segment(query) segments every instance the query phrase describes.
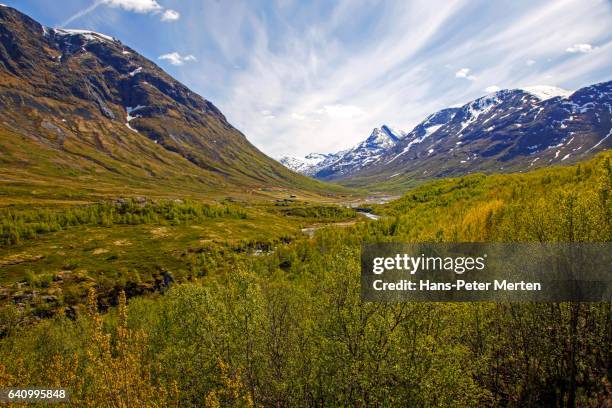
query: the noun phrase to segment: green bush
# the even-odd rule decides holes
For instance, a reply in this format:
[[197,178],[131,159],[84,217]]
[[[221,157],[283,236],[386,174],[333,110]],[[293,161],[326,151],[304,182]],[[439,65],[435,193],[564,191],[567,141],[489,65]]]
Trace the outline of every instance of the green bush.
[[126,200],[121,202],[59,208],[17,210],[9,208],[0,210],[0,246],[9,246],[18,244],[23,241],[33,239],[42,234],[59,231],[76,226],[98,226],[150,224],[175,225],[194,223],[213,218],[227,218],[244,219],[248,216],[245,211],[237,206],[203,203],[192,201],[162,201],[141,203],[135,200]]

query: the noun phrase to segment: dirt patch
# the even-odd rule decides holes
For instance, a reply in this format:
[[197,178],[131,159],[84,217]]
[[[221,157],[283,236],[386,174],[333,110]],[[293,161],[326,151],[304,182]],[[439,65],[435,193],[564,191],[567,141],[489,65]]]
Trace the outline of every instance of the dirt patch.
[[164,227],[159,227],[157,228],[151,229],[150,232],[154,237],[159,238],[167,237],[169,235],[168,228]]
[[131,242],[126,239],[120,239],[122,240],[117,240],[112,243],[116,246],[127,246],[131,245]]
[[107,253],[109,252],[109,250],[104,248],[96,248],[92,253],[93,255],[97,255]]
[[24,253],[14,254],[0,260],[0,266],[6,266],[15,265],[28,262],[32,262],[40,260],[45,257],[42,255],[35,255]]

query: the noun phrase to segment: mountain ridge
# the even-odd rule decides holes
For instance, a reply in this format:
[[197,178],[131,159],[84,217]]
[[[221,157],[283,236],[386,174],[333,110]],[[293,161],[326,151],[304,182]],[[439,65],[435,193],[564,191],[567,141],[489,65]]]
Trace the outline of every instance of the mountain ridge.
[[446,108],[431,114],[387,149],[372,155],[374,159],[354,165],[348,160],[342,160],[351,149],[344,151],[334,163],[318,168],[312,173],[314,177],[355,187],[377,184],[393,178],[407,182],[430,178],[461,175],[477,171],[492,172],[519,171],[556,163],[574,163],[611,147],[610,139],[612,104],[612,82],[608,81],[583,87],[573,92],[550,86],[538,86],[501,90],[488,94],[457,107]]

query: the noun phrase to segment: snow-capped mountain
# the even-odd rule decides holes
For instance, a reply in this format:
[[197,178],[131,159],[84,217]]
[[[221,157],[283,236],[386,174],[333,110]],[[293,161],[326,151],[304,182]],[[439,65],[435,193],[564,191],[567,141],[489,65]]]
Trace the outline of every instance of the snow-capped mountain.
[[383,125],[379,128],[373,129],[370,135],[362,142],[349,149],[330,154],[312,153],[302,158],[289,157],[287,156],[280,159],[280,162],[288,168],[306,175],[314,176],[318,178],[326,178],[325,174],[346,176],[357,170],[366,166],[378,160],[382,154],[390,149],[404,137],[405,133],[393,129],[386,125]]
[[521,171],[547,165],[573,163],[612,147],[612,80],[579,89],[573,92],[550,86],[537,86],[498,91],[484,96],[459,107],[443,109],[429,116],[408,133],[388,132],[377,128],[365,141],[343,153],[336,161],[319,166],[309,174],[324,180],[351,179],[351,185],[359,185],[359,180],[380,181],[399,176],[416,180],[434,177],[455,176],[475,172]]
[[279,160],[281,164],[294,171],[307,175],[312,176],[320,169],[326,166],[337,159],[337,154],[329,154],[311,153],[303,157],[298,158],[296,157],[284,156]]
[[373,129],[369,137],[352,148],[336,154],[337,159],[328,165],[320,168],[313,174],[320,179],[343,178],[348,177],[352,174],[379,161],[382,156],[396,145],[406,134],[396,131],[385,125],[378,128]]
[[[606,82],[583,88],[572,93],[553,87],[533,87],[522,89],[502,90],[470,102],[460,108],[443,110],[432,116],[436,117],[444,113],[444,120],[436,122],[436,127],[432,126],[429,118],[419,125],[399,143],[385,153],[378,162],[352,176],[381,179],[400,176],[412,179],[453,176],[474,172],[521,171],[535,167],[576,162],[612,146],[609,138],[612,125],[612,82]],[[424,132],[418,128],[428,128],[429,132]]]

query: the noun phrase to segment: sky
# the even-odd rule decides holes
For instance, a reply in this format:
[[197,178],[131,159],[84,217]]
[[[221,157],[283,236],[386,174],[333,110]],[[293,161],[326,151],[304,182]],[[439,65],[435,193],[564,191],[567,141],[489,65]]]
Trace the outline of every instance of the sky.
[[276,158],[286,155],[302,156],[311,152],[333,152],[348,148],[366,138],[374,128],[384,124],[408,132],[428,115],[440,109],[464,103],[498,89],[551,84],[571,91],[593,83],[612,80],[612,3],[608,0],[501,1],[479,0],[353,0],[347,1],[255,0],[36,0],[1,0],[48,26],[92,30],[113,36],[153,61],[177,79],[219,107],[231,123],[262,151]]

